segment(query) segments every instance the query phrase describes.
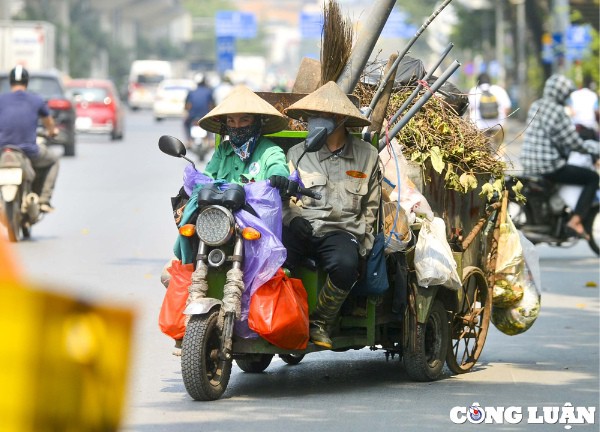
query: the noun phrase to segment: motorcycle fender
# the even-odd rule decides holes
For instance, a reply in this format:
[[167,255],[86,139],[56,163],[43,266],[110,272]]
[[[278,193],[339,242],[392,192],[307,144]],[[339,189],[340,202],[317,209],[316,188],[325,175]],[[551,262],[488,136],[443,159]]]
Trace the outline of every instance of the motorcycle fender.
[[11,202],[15,200],[17,194],[19,189],[19,185],[2,185],[4,186],[0,186],[0,193],[4,202]]
[[200,315],[205,314],[211,311],[214,307],[222,305],[224,303],[220,300],[211,298],[203,298],[191,303],[185,308],[184,313],[186,315]]
[[23,181],[23,175],[24,173],[22,168],[18,167],[8,167],[4,168],[0,168],[0,186],[9,185],[20,185]]
[[416,296],[416,303],[417,321],[420,323],[426,323],[434,300],[436,296],[439,287],[437,286],[424,287],[418,286]]

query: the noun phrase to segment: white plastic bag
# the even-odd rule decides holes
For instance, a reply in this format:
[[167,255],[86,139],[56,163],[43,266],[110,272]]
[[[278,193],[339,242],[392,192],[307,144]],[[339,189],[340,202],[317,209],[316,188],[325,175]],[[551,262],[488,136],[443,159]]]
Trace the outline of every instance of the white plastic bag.
[[389,195],[390,201],[399,201],[407,216],[412,223],[411,213],[419,215],[425,215],[429,220],[433,220],[433,213],[429,204],[413,182],[406,173],[409,171],[408,163],[402,152],[401,147],[395,137],[390,143],[390,148],[387,147],[381,150],[379,154],[384,167],[384,174],[387,185],[385,186]]
[[452,289],[457,290],[461,287],[462,283],[457,271],[457,266],[446,238],[445,222],[440,217],[434,217],[432,222],[426,219],[422,221],[421,227],[415,249],[414,259],[417,281],[420,286],[442,285]]

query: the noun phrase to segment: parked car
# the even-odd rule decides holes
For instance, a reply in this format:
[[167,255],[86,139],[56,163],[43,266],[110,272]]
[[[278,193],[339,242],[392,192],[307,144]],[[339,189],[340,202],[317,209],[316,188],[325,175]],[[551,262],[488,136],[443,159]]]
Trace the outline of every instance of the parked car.
[[[29,71],[29,80],[28,91],[38,94],[46,100],[60,134],[55,137],[47,141],[49,145],[62,145],[64,148],[64,156],[75,156],[76,150],[75,124],[76,114],[75,107],[73,102],[63,83],[62,77],[58,71]],[[10,92],[10,87],[8,73],[0,73],[0,93]]]
[[119,140],[123,138],[124,122],[124,109],[116,88],[114,84],[111,80],[103,79],[74,79],[66,82],[66,87],[70,92],[75,102],[76,108],[76,118],[75,127],[77,132],[84,133],[90,133],[109,134],[112,140]]
[[158,60],[135,60],[131,65],[128,81],[128,105],[132,110],[145,109],[152,109],[157,88],[161,80],[172,78],[172,66],[170,62]]
[[166,118],[183,118],[186,112],[184,107],[186,97],[189,91],[195,89],[196,85],[194,81],[189,79],[166,79],[161,82],[157,89],[153,106],[153,113],[155,121],[160,121]]

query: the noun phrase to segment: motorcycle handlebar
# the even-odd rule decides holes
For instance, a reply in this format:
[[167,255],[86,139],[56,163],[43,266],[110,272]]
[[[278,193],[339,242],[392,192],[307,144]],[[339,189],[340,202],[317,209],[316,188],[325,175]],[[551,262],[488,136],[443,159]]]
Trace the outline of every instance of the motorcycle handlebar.
[[307,196],[316,200],[320,200],[323,196],[318,192],[310,190],[310,189],[299,186],[298,187],[298,192],[299,194]]
[[[290,196],[298,194],[307,196],[316,200],[320,200],[322,198],[322,194],[318,192],[312,190],[301,186],[296,182],[291,179],[288,184],[286,194]],[[275,187],[271,182],[268,183]]]

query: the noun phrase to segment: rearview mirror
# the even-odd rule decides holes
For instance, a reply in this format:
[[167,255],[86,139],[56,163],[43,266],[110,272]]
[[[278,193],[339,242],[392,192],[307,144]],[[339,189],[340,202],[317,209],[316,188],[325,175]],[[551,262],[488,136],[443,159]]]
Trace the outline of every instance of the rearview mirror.
[[159,138],[159,149],[164,153],[171,156],[180,158],[186,156],[186,149],[183,143],[178,139],[174,137],[168,135],[164,135]]
[[326,127],[318,127],[313,131],[308,134],[304,143],[304,151],[309,153],[319,151],[323,146],[326,143],[328,134]]

